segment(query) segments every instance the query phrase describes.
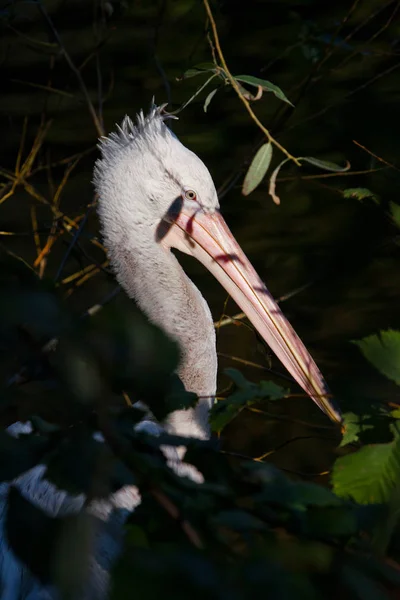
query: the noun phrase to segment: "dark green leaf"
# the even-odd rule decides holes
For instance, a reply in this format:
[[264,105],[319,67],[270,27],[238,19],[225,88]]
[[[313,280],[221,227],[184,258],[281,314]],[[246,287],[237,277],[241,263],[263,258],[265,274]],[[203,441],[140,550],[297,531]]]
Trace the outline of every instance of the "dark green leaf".
[[187,70],[183,75],[182,79],[188,79],[209,72],[216,72],[216,69],[214,64],[205,62],[206,63],[201,63]]
[[250,194],[255,189],[258,187],[268,170],[272,157],[272,144],[269,142],[262,145],[254,156],[244,179],[242,190],[242,194],[246,196]]
[[347,587],[354,595],[354,597],[360,600],[389,600],[389,595],[385,594],[382,588],[376,583],[366,574],[348,565],[344,565],[341,570],[341,578]]
[[360,201],[367,199],[371,199],[378,204],[379,198],[377,195],[366,188],[349,188],[344,190],[343,189],[343,194],[344,198],[348,198],[353,199],[353,198]]
[[305,482],[297,482],[293,484],[295,496],[298,503],[308,507],[308,506],[329,507],[334,507],[342,504],[342,500],[338,499],[329,489],[316,484]]
[[146,403],[156,418],[162,420],[165,415],[166,407],[164,398],[171,388],[171,377],[178,364],[179,352],[178,344],[172,340],[158,327],[151,324],[135,307],[131,306],[123,312],[111,307],[103,311],[98,320],[93,320],[92,325],[93,329],[90,335],[90,347],[100,366],[100,373],[102,377],[110,379],[114,389],[120,392],[124,390],[130,397],[132,401],[141,400]]
[[310,511],[306,514],[306,525],[308,533],[321,537],[343,537],[347,538],[354,535],[358,529],[358,521],[355,511],[349,506],[342,505],[335,507],[325,507]]
[[50,517],[23,497],[21,493],[14,487],[10,487],[7,503],[7,513],[5,526],[8,542],[15,555],[43,582],[49,582],[52,570],[52,561],[56,548],[60,527],[59,521]]
[[31,420],[33,428],[40,433],[45,434],[49,434],[59,432],[61,429],[61,427],[53,424],[46,421],[40,417],[32,414]]
[[292,106],[294,106],[288,99],[283,92],[279,87],[266,80],[251,76],[243,75],[233,77],[237,80],[252,86],[258,87],[259,85],[265,92],[272,92],[276,97]]
[[394,222],[397,227],[400,228],[400,205],[396,203],[390,201],[390,205],[391,215]]
[[382,331],[377,335],[372,335],[358,341],[352,342],[357,345],[367,360],[378,370],[389,379],[393,380],[396,384],[400,385],[400,331],[388,330]]
[[11,487],[8,497],[6,521],[5,525],[8,542],[11,548],[20,561],[37,577],[45,584],[58,584],[61,598],[74,598],[79,597],[82,586],[90,567],[90,553],[92,549],[94,529],[92,517],[85,513],[64,517],[51,517],[25,499],[17,488]]
[[335,172],[344,172],[350,170],[350,163],[347,163],[345,167],[340,166],[335,163],[329,161],[325,161],[311,157],[299,157],[298,160],[301,161],[306,162],[314,166],[324,170]]
[[244,377],[238,370],[229,368],[224,371],[235,383],[237,390],[229,397],[216,403],[211,410],[210,415],[210,421],[213,431],[219,432],[235,417],[247,406],[249,406],[263,399],[276,400],[285,397],[288,391],[272,382],[267,382],[263,381],[258,385],[248,381]]
[[248,532],[253,530],[260,531],[265,531],[267,528],[265,524],[261,520],[242,510],[226,510],[218,513],[212,519],[216,526],[220,526],[227,527],[236,531],[246,531]]
[[148,538],[144,529],[135,524],[129,524],[126,528],[125,533],[126,541],[130,546],[144,548],[149,548],[150,546]]
[[64,439],[46,459],[47,468],[45,477],[58,488],[74,495],[91,493],[98,497],[103,497],[110,493],[110,475],[113,463],[108,446],[92,438],[92,432],[84,428],[77,428],[68,438]]
[[45,437],[28,434],[21,435],[17,438],[13,437],[4,431],[0,431],[0,481],[9,481],[15,478],[29,470],[40,462],[46,451],[49,447],[49,440]]

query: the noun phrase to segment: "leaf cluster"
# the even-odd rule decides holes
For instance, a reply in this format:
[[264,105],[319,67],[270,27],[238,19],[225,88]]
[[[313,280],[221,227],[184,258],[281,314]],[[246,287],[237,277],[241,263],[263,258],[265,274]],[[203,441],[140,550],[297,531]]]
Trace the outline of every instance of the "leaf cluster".
[[[0,326],[9,343],[2,350],[2,363],[18,369],[18,378],[10,372],[1,393],[0,413],[4,426],[17,417],[32,423],[17,439],[4,431],[0,437],[1,482],[10,482],[40,463],[45,466],[45,478],[59,491],[64,490],[77,499],[87,496],[87,506],[128,484],[138,486],[143,502],[128,519],[123,551],[112,572],[112,599],[124,598],[143,593],[150,597],[199,597],[206,592],[212,597],[245,599],[266,589],[276,597],[330,598],[344,592],[362,597],[366,590],[375,590],[373,597],[386,597],[384,591],[400,585],[399,572],[384,562],[375,551],[377,524],[386,523],[390,515],[385,489],[394,489],[398,442],[386,445],[386,456],[366,457],[373,468],[369,478],[382,492],[366,501],[359,495],[360,485],[366,494],[362,470],[356,465],[363,460],[361,451],[338,460],[333,481],[335,493],[320,485],[292,480],[270,464],[224,453],[218,443],[187,439],[160,433],[155,436],[136,428],[144,412],[134,405],[134,389],[160,422],[173,410],[193,406],[195,401],[173,374],[179,357],[177,346],[132,307],[124,310],[104,309],[101,315],[86,321],[75,317],[64,305],[50,284],[41,282],[28,266],[6,253],[2,257],[0,300]],[[13,551],[43,583],[58,583],[66,594],[82,585],[92,547],[93,523],[90,515],[77,500],[77,511],[67,515],[45,513],[11,485],[7,500],[6,532]],[[211,425],[218,432],[246,406],[261,402],[279,401],[288,391],[268,381],[256,385],[246,380],[237,370],[227,372],[236,388],[231,397],[218,403],[211,413]],[[174,471],[161,449],[184,446],[188,449],[182,468]],[[195,469],[204,475],[204,484],[185,476]],[[353,478],[354,469],[358,469],[359,480]],[[373,445],[363,449],[371,454]]]

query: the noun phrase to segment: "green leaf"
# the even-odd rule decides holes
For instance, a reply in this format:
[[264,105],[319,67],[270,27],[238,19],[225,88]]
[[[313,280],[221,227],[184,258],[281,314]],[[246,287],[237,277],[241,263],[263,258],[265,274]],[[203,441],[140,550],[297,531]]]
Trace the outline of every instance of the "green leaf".
[[229,368],[224,371],[233,381],[237,388],[235,392],[227,398],[216,403],[212,408],[210,412],[210,423],[213,431],[219,432],[247,406],[249,406],[263,399],[276,400],[285,397],[288,391],[272,382],[263,381],[258,385],[248,381],[240,372],[235,369]]
[[377,335],[372,335],[358,341],[353,342],[358,346],[366,359],[378,370],[389,379],[400,385],[400,331],[388,330],[382,331]]
[[216,73],[216,69],[214,64],[212,63],[204,62],[206,63],[201,63],[189,69],[183,74],[182,79],[187,79],[200,75],[204,74],[208,72],[212,72]]
[[355,199],[360,201],[371,198],[374,202],[379,203],[379,197],[374,193],[366,188],[350,188],[343,190],[343,198]]
[[327,537],[348,537],[354,535],[358,529],[358,523],[355,511],[351,506],[342,505],[340,506],[319,508],[308,512],[306,516],[307,530],[310,534]]
[[396,485],[400,483],[400,438],[398,435],[393,442],[387,444],[367,445],[356,452],[337,459],[334,466],[332,477],[333,490],[338,496],[351,498],[361,504],[374,504],[387,502]]
[[350,597],[354,597],[363,600],[389,600],[389,595],[385,593],[380,585],[370,577],[357,569],[353,568],[349,565],[344,565],[341,570],[340,576],[345,585],[348,589],[351,595]]
[[106,445],[94,439],[90,430],[83,427],[72,431],[71,435],[60,442],[56,449],[47,456],[46,461],[47,466],[46,479],[50,481],[58,488],[75,495],[93,493],[93,478],[100,465],[102,465],[102,485],[97,482],[96,496],[105,496],[110,493],[109,482],[111,463],[110,451]]
[[135,524],[128,524],[125,529],[125,537],[126,543],[130,544],[131,546],[143,548],[149,548],[150,546],[146,531],[142,528]]
[[251,76],[244,75],[234,76],[235,80],[257,87],[261,87],[264,91],[268,92],[272,92],[276,97],[294,107],[294,105],[290,102],[281,89],[277,86],[266,80]]
[[159,409],[158,416],[164,418],[171,413],[178,410],[184,410],[195,407],[199,399],[195,393],[186,391],[185,387],[180,379],[176,374],[172,374],[170,386],[165,396],[164,403],[164,411],[162,411],[162,407]]
[[58,519],[53,519],[23,497],[17,488],[11,486],[8,496],[5,528],[9,545],[19,560],[35,575],[43,582],[49,582],[52,569],[52,558],[56,550],[57,540],[60,528],[60,523]]
[[350,412],[343,414],[344,434],[339,447],[342,447],[348,444],[359,441],[359,434],[363,431],[374,428],[372,424],[363,422],[365,418],[361,415],[357,415],[353,413]]
[[298,157],[298,160],[306,162],[318,168],[329,171],[336,172],[344,172],[349,170],[351,165],[347,161],[346,167],[342,167],[334,163],[329,161],[325,161],[311,157]]
[[264,177],[269,167],[272,157],[272,145],[269,141],[261,146],[253,158],[245,177],[242,189],[242,194],[246,196],[256,189]]
[[393,202],[390,202],[390,206],[391,214],[393,220],[396,226],[400,228],[400,205]]
[[265,531],[267,528],[266,524],[256,517],[243,510],[233,509],[231,510],[223,510],[213,517],[214,526],[218,526],[227,527],[236,531],[250,532],[251,530],[260,531]]
[[288,395],[288,390],[283,388],[271,381],[266,381],[262,380],[259,384],[258,387],[263,397],[267,398],[273,401],[281,399]]
[[334,507],[342,504],[343,502],[328,489],[317,484],[305,482],[296,482],[291,485],[293,485],[295,496],[298,503],[308,507],[308,506],[329,507]]
[[218,90],[218,88],[216,88],[210,92],[207,96],[205,100],[203,108],[205,113],[206,112],[207,112],[208,107],[210,104],[213,98],[217,92]]

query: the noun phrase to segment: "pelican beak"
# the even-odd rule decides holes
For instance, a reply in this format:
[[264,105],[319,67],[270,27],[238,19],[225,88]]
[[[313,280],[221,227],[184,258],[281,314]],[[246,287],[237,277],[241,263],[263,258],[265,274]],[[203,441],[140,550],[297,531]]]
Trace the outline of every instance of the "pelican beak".
[[218,211],[206,212],[200,209],[190,213],[185,207],[176,215],[171,223],[165,242],[169,247],[173,246],[195,257],[206,266],[211,273],[215,276],[246,315],[256,329],[296,381],[318,406],[333,422],[341,424],[342,420],[340,411],[333,401],[326,383],[313,359],[241,249],[221,215]]

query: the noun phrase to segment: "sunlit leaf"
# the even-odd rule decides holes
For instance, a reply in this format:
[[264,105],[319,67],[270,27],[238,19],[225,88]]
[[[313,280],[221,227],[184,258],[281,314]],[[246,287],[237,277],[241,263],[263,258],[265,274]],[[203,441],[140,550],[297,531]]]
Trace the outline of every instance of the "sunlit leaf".
[[215,88],[217,89],[212,90],[207,96],[205,100],[203,110],[204,108],[204,112],[207,112],[207,110],[213,98],[217,92],[219,88]]
[[306,162],[318,168],[329,171],[336,172],[345,172],[349,170],[351,165],[347,161],[346,167],[342,167],[333,162],[320,160],[313,157],[298,157],[298,160],[301,161]]
[[243,75],[233,77],[237,80],[252,86],[258,87],[260,86],[264,91],[268,92],[272,92],[276,97],[292,106],[294,106],[288,99],[283,92],[279,87],[266,80],[251,76]]
[[339,447],[342,447],[348,444],[359,441],[359,434],[363,431],[374,428],[371,423],[366,423],[362,415],[357,415],[351,412],[343,413],[344,434]]
[[368,445],[353,453],[337,459],[334,466],[332,477],[333,490],[338,496],[349,497],[361,504],[383,503],[388,501],[395,486],[399,484],[400,478],[400,437],[396,437],[393,442],[385,444]]
[[358,346],[365,357],[373,366],[389,379],[400,385],[400,331],[388,330],[382,331],[377,335],[372,335],[358,341],[353,342]]
[[242,190],[242,194],[246,196],[256,189],[264,177],[269,167],[272,157],[272,145],[269,141],[261,146],[255,155],[246,174],[243,184]]
[[349,188],[344,190],[343,189],[343,194],[344,198],[355,199],[361,201],[367,199],[371,199],[378,204],[380,198],[374,193],[366,188]]

